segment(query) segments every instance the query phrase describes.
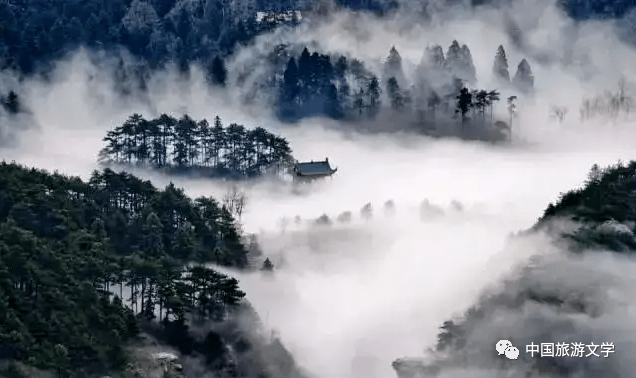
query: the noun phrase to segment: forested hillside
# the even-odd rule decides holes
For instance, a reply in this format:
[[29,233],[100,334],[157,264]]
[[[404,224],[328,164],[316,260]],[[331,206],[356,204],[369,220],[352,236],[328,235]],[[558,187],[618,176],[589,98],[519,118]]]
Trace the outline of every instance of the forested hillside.
[[184,265],[188,261],[213,262],[226,266],[245,267],[247,253],[235,220],[228,209],[212,198],[189,199],[182,190],[170,185],[163,190],[156,189],[150,183],[125,173],[116,173],[108,169],[94,173],[89,182],[3,162],[0,166],[0,350],[0,359],[14,358],[45,369],[57,368],[63,377],[82,377],[120,367],[127,361],[122,346],[139,331],[137,316],[150,319],[158,317],[180,337],[180,345],[188,340],[184,335],[189,312],[196,314],[196,319],[224,319],[228,311],[240,302],[243,295],[236,280],[200,265]]
[[631,253],[636,251],[636,240],[634,236],[636,221],[636,168],[636,161],[632,161],[627,164],[621,163],[605,168],[601,168],[597,165],[593,166],[584,187],[562,194],[558,202],[548,206],[535,229],[551,229],[551,220],[569,219],[581,225],[581,227],[561,235],[567,239],[571,247],[578,251],[597,248],[618,252]]
[[[312,116],[326,116],[334,119],[348,121],[372,120],[382,114],[400,117],[400,126],[393,123],[386,125],[394,131],[401,127],[472,138],[498,139],[506,136],[494,128],[493,107],[501,99],[499,90],[475,88],[476,72],[469,47],[454,40],[445,52],[440,45],[431,46],[426,49],[414,75],[408,80],[405,75],[400,54],[395,47],[391,48],[384,63],[381,77],[366,69],[364,62],[354,58],[326,55],[316,51],[310,52],[306,46],[297,57],[293,48],[288,46],[278,46],[274,49],[272,62],[279,67],[268,81],[269,88],[275,88],[277,114],[281,120],[289,122]],[[500,45],[493,56],[493,70],[499,86],[509,94],[505,97],[510,115],[510,122],[498,122],[510,128],[517,96],[509,93],[532,95],[535,81],[530,65],[525,58],[520,61],[514,74],[510,75],[508,59],[504,47]],[[461,120],[462,130],[456,130],[457,119]],[[267,86],[260,86],[259,90],[267,90]]]
[[[563,342],[592,341],[599,345],[603,342],[612,342],[614,354],[621,348],[629,348],[629,342],[612,333],[613,329],[621,329],[619,322],[623,315],[615,312],[612,298],[619,298],[624,289],[618,286],[607,270],[597,267],[597,271],[584,263],[584,257],[606,251],[630,255],[636,252],[636,193],[636,160],[625,164],[620,162],[607,168],[593,166],[583,187],[563,193],[555,204],[550,204],[535,226],[525,234],[531,235],[538,231],[545,231],[570,254],[576,253],[580,258],[564,261],[547,260],[551,264],[542,264],[541,257],[522,270],[519,276],[505,281],[495,293],[486,294],[459,320],[448,320],[442,325],[436,349],[446,355],[427,363],[409,359],[397,359],[393,365],[399,377],[405,378],[420,374],[435,376],[443,370],[452,370],[458,367],[477,370],[495,365],[514,370],[516,360],[510,367],[498,360],[496,353],[491,353],[497,340],[516,336],[515,344],[523,355],[526,351],[524,345],[545,342]],[[601,376],[623,376],[631,367],[618,364],[611,354],[608,358],[568,358],[567,348],[564,356],[549,356],[525,360],[529,364],[516,366],[530,375],[534,373],[542,374],[592,377]],[[591,319],[603,319],[611,324],[612,329],[591,329],[586,321]],[[589,287],[581,286],[578,278],[583,273],[595,284]],[[492,324],[493,319],[498,319],[499,324]],[[623,345],[613,345],[620,340]],[[593,264],[599,264],[599,260],[593,260]]]
[[283,171],[294,162],[288,142],[282,137],[272,134],[263,128],[247,129],[242,125],[233,123],[224,128],[220,117],[216,115],[213,126],[207,120],[195,121],[186,114],[179,119],[164,114],[156,119],[147,120],[138,114],[134,114],[122,125],[108,132],[104,140],[108,144],[99,153],[100,162],[151,167],[177,173],[196,173],[208,177],[239,178],[257,177],[269,170]]
[[[179,1],[175,0],[53,1],[11,0],[0,3],[0,68],[14,67],[25,73],[31,73],[38,68],[47,69],[53,60],[80,45],[110,49],[121,45],[146,62],[150,68],[158,67],[168,62],[177,62],[185,71],[189,62],[199,62],[211,69],[215,56],[224,57],[231,53],[237,44],[247,42],[254,36],[286,22],[279,18],[257,19],[257,12],[307,10],[313,3],[301,0],[285,1],[240,0],[231,2],[224,0]],[[602,17],[621,17],[635,6],[631,1],[577,1],[560,2],[572,17],[579,19]],[[379,1],[339,0],[340,4],[351,9],[384,13],[397,7],[398,1]],[[484,1],[473,1],[474,5],[481,5]]]
[[125,47],[134,55],[145,60],[151,68],[160,66],[170,61],[178,62],[184,70],[189,62],[199,61],[210,67],[215,56],[225,56],[232,51],[236,44],[246,41],[266,27],[255,20],[258,3],[249,1],[232,3],[221,0],[191,2],[168,0],[142,1],[138,0],[94,1],[52,1],[48,2],[15,0],[0,3],[0,18],[3,22],[0,43],[1,68],[14,67],[25,73],[31,73],[40,66],[45,69],[52,61],[68,51],[81,45],[109,49],[120,45]]

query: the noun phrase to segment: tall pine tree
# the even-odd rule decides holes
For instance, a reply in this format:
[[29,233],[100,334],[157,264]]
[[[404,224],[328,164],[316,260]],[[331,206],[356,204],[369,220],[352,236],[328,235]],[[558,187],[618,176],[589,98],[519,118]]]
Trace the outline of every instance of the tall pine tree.
[[510,77],[508,69],[508,62],[504,48],[501,44],[497,50],[496,54],[493,68],[493,72],[497,79],[502,80],[506,82],[510,82]]
[[226,84],[227,74],[227,70],[223,61],[218,55],[213,60],[211,70],[211,78],[213,83],[223,86]]

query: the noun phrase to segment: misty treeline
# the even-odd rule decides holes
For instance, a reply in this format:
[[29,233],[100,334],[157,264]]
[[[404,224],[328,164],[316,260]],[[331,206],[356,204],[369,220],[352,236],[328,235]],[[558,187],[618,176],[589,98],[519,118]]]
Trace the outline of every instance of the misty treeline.
[[123,124],[108,132],[104,140],[107,144],[99,153],[100,162],[146,166],[157,168],[170,168],[178,172],[195,170],[209,177],[235,177],[242,178],[258,176],[271,169],[281,171],[288,167],[293,160],[290,147],[286,139],[271,133],[261,127],[247,129],[242,125],[234,123],[224,126],[219,116],[215,117],[214,124],[210,125],[207,120],[195,121],[186,114],[178,119],[165,114],[155,119],[147,120],[139,114],[133,114]]
[[632,161],[626,164],[620,161],[614,165],[602,168],[595,163],[589,173],[584,187],[563,193],[555,204],[550,204],[537,224],[536,228],[549,228],[549,221],[556,218],[567,218],[579,223],[581,227],[573,232],[561,234],[572,243],[571,247],[579,251],[586,249],[599,248],[616,252],[632,253],[636,251],[636,241],[633,236],[636,222],[636,200],[633,189],[636,185],[636,161]]
[[[495,354],[484,354],[480,345],[491,347],[500,339],[508,339],[511,333],[518,336],[514,346],[546,342],[591,342],[598,343],[619,341],[614,339],[600,339],[602,331],[590,335],[588,324],[570,321],[573,314],[580,319],[601,317],[612,323],[612,316],[625,317],[622,313],[612,314],[605,295],[615,288],[599,287],[598,281],[593,281],[594,291],[582,289],[580,283],[568,286],[567,267],[575,263],[567,260],[567,265],[548,266],[544,265],[526,267],[514,280],[506,281],[499,292],[486,294],[461,319],[445,321],[440,328],[436,350],[446,355],[427,364],[413,360],[403,359],[396,360],[393,365],[401,378],[423,373],[437,373],[460,366],[467,369],[498,365]],[[591,168],[584,186],[561,194],[556,203],[550,203],[535,225],[523,234],[527,235],[545,230],[557,245],[574,254],[593,254],[602,251],[631,255],[636,253],[636,197],[633,192],[636,185],[636,161],[620,162],[604,168],[595,163]],[[581,358],[547,357],[530,367],[522,366],[521,369],[529,369],[542,375],[578,376],[583,372],[586,377],[607,374],[622,376],[630,367],[621,367],[611,354],[608,359],[600,358],[587,362]],[[532,325],[523,336],[514,325],[522,327]],[[527,317],[529,313],[535,314],[530,322]],[[497,324],[491,324],[494,318],[501,319]],[[508,324],[507,329],[502,329],[500,324]],[[530,308],[540,309],[537,313]],[[581,271],[570,273],[580,275]]]
[[[196,64],[207,70],[210,83],[224,84],[227,76],[224,61],[240,44],[246,45],[256,36],[284,25],[298,25],[299,19],[276,16],[301,10],[303,15],[314,11],[321,5],[305,0],[277,1],[251,0],[216,0],[194,1],[160,0],[97,0],[48,3],[30,0],[7,0],[0,3],[0,69],[14,69],[23,74],[46,73],[55,68],[55,62],[82,46],[99,51],[108,51],[121,59],[115,75],[117,80],[129,79],[136,82],[142,91],[152,70],[174,63],[182,72],[188,72],[191,64]],[[628,37],[632,38],[636,11],[631,0],[612,1],[606,0],[569,0],[560,2],[574,18],[623,17],[622,24]],[[390,0],[339,0],[335,3],[350,9],[371,11],[381,15],[398,7],[398,2]],[[120,47],[132,54],[133,60],[125,59]],[[121,82],[118,88],[125,92],[130,90]],[[473,1],[470,5],[477,6],[489,1]],[[425,2],[421,9],[423,17],[427,15]],[[260,17],[259,13],[266,13],[272,17]]]
[[172,0],[100,0],[44,3],[39,1],[12,0],[0,2],[1,37],[0,42],[0,68],[14,68],[28,74],[38,70],[47,70],[54,61],[80,45],[101,49],[113,49],[121,45],[153,69],[169,62],[177,63],[185,71],[189,63],[196,62],[211,68],[215,56],[223,57],[231,53],[238,43],[245,43],[257,34],[270,29],[276,25],[256,22],[256,12],[260,10],[283,10],[293,4],[289,2],[244,0],[240,1],[214,0],[187,2]]
[[[280,88],[278,98],[278,115],[285,120],[296,120],[306,116],[319,115],[326,115],[333,118],[341,118],[347,115],[356,114],[360,116],[374,116],[380,108],[380,94],[381,90],[378,78],[364,68],[364,64],[357,60],[348,61],[346,57],[339,57],[333,65],[330,57],[315,52],[311,55],[306,47],[298,58],[290,57],[282,75],[276,84]],[[352,87],[350,82],[355,80],[359,87]],[[347,74],[353,75],[354,79],[347,80]]]
[[63,377],[84,377],[122,366],[126,361],[123,344],[139,332],[138,315],[146,318],[161,317],[166,326],[187,328],[186,320],[222,319],[243,297],[236,280],[201,265],[208,262],[241,268],[248,264],[247,253],[236,219],[226,207],[213,198],[202,197],[192,200],[170,183],[163,191],[127,173],[116,173],[108,169],[94,172],[89,181],[2,162],[0,168],[0,358],[18,359],[27,364],[47,369],[56,368]]
[[[277,21],[259,22],[257,12],[280,12],[301,10],[307,11],[315,4],[305,0],[282,1],[246,0],[210,0],[191,2],[172,0],[98,0],[48,3],[39,1],[21,0],[8,0],[0,3],[0,68],[12,67],[28,73],[48,65],[68,51],[80,45],[104,48],[123,46],[153,67],[168,62],[177,62],[185,68],[188,62],[200,62],[207,66],[212,63],[214,56],[225,56],[233,50],[237,43],[245,43],[254,36],[278,26],[281,18],[268,18]],[[612,1],[606,0],[568,0],[560,2],[574,18],[607,17],[621,17],[635,7],[631,0]],[[397,7],[398,2],[383,0],[340,0],[335,2],[354,10],[367,10],[382,14]],[[473,6],[488,2],[475,1]],[[423,5],[422,12],[427,13]]]
[[[428,47],[414,78],[414,85],[410,85],[405,76],[400,55],[395,46],[391,49],[384,65],[382,79],[376,76],[364,67],[363,62],[342,56],[332,58],[317,52],[312,53],[305,47],[299,57],[291,56],[282,72],[277,75],[279,116],[285,120],[295,120],[306,116],[323,115],[338,119],[373,118],[381,111],[383,98],[389,103],[387,107],[402,114],[412,114],[414,119],[423,123],[435,123],[438,117],[453,117],[457,109],[465,121],[470,110],[484,120],[487,108],[492,113],[493,103],[499,100],[500,93],[495,90],[475,89],[469,90],[466,86],[476,82],[476,73],[470,50],[467,45],[460,45],[458,41],[453,41],[445,53],[440,45]],[[493,70],[502,87],[526,93],[533,91],[534,77],[527,59],[521,60],[513,77],[509,74],[508,61],[503,45],[498,47],[494,59]]]
[[584,98],[581,106],[579,110],[581,119],[586,120],[600,116],[607,116],[612,118],[616,118],[620,115],[623,114],[628,117],[634,104],[634,98],[626,91],[626,79],[620,78],[616,90],[608,90],[603,93],[592,97]]

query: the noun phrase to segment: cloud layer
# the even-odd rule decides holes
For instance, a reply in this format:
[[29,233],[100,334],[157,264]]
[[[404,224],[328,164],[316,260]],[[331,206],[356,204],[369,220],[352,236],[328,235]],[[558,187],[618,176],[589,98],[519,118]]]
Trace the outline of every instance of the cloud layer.
[[[611,24],[593,22],[573,25],[552,2],[518,1],[506,8],[434,13],[428,24],[402,11],[385,19],[343,10],[295,31],[281,31],[259,37],[254,44],[239,51],[228,63],[233,81],[239,69],[254,70],[247,83],[266,71],[257,67],[272,46],[282,42],[313,45],[325,52],[335,52],[363,59],[378,73],[389,50],[394,44],[402,56],[407,76],[412,77],[428,44],[448,45],[454,38],[470,46],[481,87],[494,87],[491,69],[497,45],[505,44],[512,67],[527,56],[536,76],[536,96],[520,100],[518,116],[513,122],[513,143],[499,146],[448,139],[440,140],[405,134],[372,136],[339,131],[341,124],[321,119],[308,119],[295,126],[280,125],[262,103],[241,104],[241,94],[249,85],[219,90],[206,88],[202,74],[196,67],[188,79],[168,70],[152,75],[147,95],[122,98],[114,92],[106,57],[95,63],[90,52],[81,51],[60,62],[51,80],[28,79],[16,84],[32,114],[22,122],[30,130],[18,133],[16,148],[2,150],[3,159],[86,177],[96,167],[95,159],[105,132],[136,111],[150,117],[166,112],[211,119],[218,114],[224,121],[266,126],[287,138],[299,160],[328,159],[340,169],[332,179],[305,188],[263,180],[243,187],[249,199],[243,219],[246,231],[259,234],[265,256],[271,256],[278,269],[274,278],[236,273],[253,306],[312,376],[320,378],[389,377],[394,358],[419,355],[436,342],[437,329],[445,319],[461,314],[479,299],[481,292],[536,254],[549,256],[542,266],[498,289],[511,295],[536,282],[573,291],[595,286],[606,316],[595,319],[570,320],[600,341],[624,341],[619,333],[628,330],[632,262],[601,254],[577,262],[563,256],[545,238],[507,239],[510,234],[531,226],[545,207],[562,192],[580,185],[592,163],[604,165],[631,158],[636,127],[630,119],[579,121],[578,109],[583,96],[614,88],[620,76],[636,80],[629,64],[636,56],[614,36]],[[562,319],[544,309],[530,306],[501,313],[503,323],[484,322],[475,328],[471,345],[490,352],[499,333],[518,337],[512,343],[525,342],[536,335],[533,330],[550,329]],[[222,195],[229,186],[224,183],[175,177],[170,178],[144,171],[135,172],[161,186],[172,180],[192,195]],[[310,221],[326,213],[332,220],[345,211],[353,212],[352,224],[316,228]],[[426,199],[443,210],[442,216],[422,218],[420,203]],[[570,109],[562,125],[549,117],[552,104]],[[522,43],[516,47],[508,34],[511,22],[522,32]],[[373,204],[374,217],[366,222],[358,212],[367,202]],[[386,218],[381,208],[388,199],[396,203],[396,215]],[[544,321],[528,329],[526,322],[533,312],[540,312]],[[495,110],[498,117],[508,117],[502,101]],[[451,206],[452,200],[463,204],[462,212]],[[290,221],[284,231],[280,227],[282,218]],[[485,356],[484,365],[494,361]],[[449,377],[460,373],[447,371]]]

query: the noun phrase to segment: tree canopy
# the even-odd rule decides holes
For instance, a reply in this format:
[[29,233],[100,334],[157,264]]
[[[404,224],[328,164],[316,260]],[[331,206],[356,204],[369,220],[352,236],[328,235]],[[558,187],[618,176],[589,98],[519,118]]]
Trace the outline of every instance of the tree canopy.
[[108,144],[100,152],[99,157],[101,162],[131,165],[139,165],[172,170],[178,172],[197,171],[210,177],[231,177],[242,178],[259,176],[269,169],[282,169],[288,166],[293,160],[288,142],[282,137],[272,134],[263,128],[247,129],[242,125],[234,123],[224,127],[219,116],[215,117],[214,124],[210,125],[207,120],[195,121],[186,114],[179,119],[164,114],[154,120],[147,120],[139,114],[134,114],[122,125],[108,132],[104,140]]
[[193,200],[171,184],[163,190],[156,189],[149,183],[126,173],[116,173],[111,170],[95,171],[89,181],[12,164],[0,163],[0,323],[0,358],[14,358],[42,368],[58,370],[65,377],[82,377],[122,365],[127,360],[121,345],[139,331],[137,316],[152,318],[158,317],[166,322],[185,325],[187,313],[197,314],[199,319],[221,319],[244,296],[235,279],[198,264],[185,264],[189,262],[209,262],[241,268],[247,265],[246,251],[236,222],[229,211],[212,198],[202,197]]
[[561,194],[557,202],[549,205],[535,227],[539,228],[550,227],[550,221],[556,219],[568,219],[578,223],[583,226],[572,233],[563,235],[569,240],[574,242],[574,247],[580,249],[598,247],[620,252],[631,252],[636,251],[636,243],[630,230],[627,225],[636,222],[636,198],[633,189],[636,184],[636,161],[632,161],[627,164],[620,162],[612,166],[602,168],[595,164],[591,169],[584,187],[566,192]]

